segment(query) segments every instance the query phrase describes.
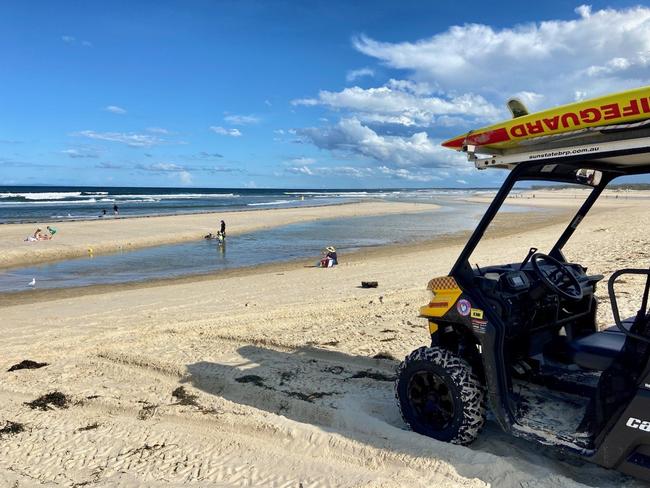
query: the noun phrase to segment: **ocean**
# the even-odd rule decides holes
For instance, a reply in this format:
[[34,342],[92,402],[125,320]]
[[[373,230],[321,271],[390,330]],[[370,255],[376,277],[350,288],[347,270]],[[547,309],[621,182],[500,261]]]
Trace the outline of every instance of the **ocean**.
[[0,186],[0,223],[63,221],[103,218],[103,210],[109,218],[113,213],[113,206],[117,204],[120,216],[136,216],[212,212],[227,210],[243,210],[322,205],[327,205],[372,199],[385,199],[409,201],[431,201],[441,197],[460,197],[493,190],[485,189],[390,189],[346,190],[328,189],[316,190],[310,189],[174,188],[116,187],[4,186]]

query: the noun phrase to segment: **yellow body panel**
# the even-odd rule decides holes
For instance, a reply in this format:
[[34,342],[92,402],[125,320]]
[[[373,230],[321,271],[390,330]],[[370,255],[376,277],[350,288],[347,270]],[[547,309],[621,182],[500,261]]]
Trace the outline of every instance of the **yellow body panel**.
[[431,290],[434,295],[428,305],[420,308],[420,315],[426,317],[442,317],[453,307],[462,293],[453,277],[446,276],[446,277],[435,278],[430,281],[427,288]]

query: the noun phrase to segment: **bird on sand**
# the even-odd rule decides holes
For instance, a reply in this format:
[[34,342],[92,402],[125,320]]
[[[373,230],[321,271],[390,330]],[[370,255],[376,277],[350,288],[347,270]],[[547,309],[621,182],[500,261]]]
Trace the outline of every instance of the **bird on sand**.
[[28,284],[27,286],[34,287],[36,283],[36,281],[34,277]]

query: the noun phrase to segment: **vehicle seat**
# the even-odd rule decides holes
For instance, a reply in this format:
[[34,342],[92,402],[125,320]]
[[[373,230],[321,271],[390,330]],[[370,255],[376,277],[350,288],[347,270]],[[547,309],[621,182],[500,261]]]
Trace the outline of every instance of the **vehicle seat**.
[[[626,337],[615,325],[602,331],[590,334],[574,340],[569,343],[569,355],[572,362],[583,368],[598,371],[605,371],[611,364],[623,347]],[[622,322],[624,327],[629,330],[634,322],[634,318],[630,318]]]

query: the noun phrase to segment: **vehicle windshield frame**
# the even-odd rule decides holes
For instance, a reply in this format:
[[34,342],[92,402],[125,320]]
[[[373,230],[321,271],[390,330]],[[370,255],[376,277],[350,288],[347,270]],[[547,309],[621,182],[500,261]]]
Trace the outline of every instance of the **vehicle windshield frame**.
[[[587,158],[583,159],[573,158],[569,161],[557,160],[534,162],[527,162],[516,165],[510,172],[463,249],[452,269],[450,275],[460,279],[473,277],[473,272],[469,260],[474,251],[515,186],[519,181],[543,181],[549,183],[558,183],[571,184],[592,189],[588,196],[566,227],[548,254],[561,262],[566,262],[562,250],[581,222],[591,209],[611,181],[621,176],[644,174],[650,174],[650,155],[647,164],[624,168],[610,165],[597,161],[591,161]],[[597,185],[591,185],[577,181],[576,172],[581,169],[591,169],[600,171],[603,175]]]

